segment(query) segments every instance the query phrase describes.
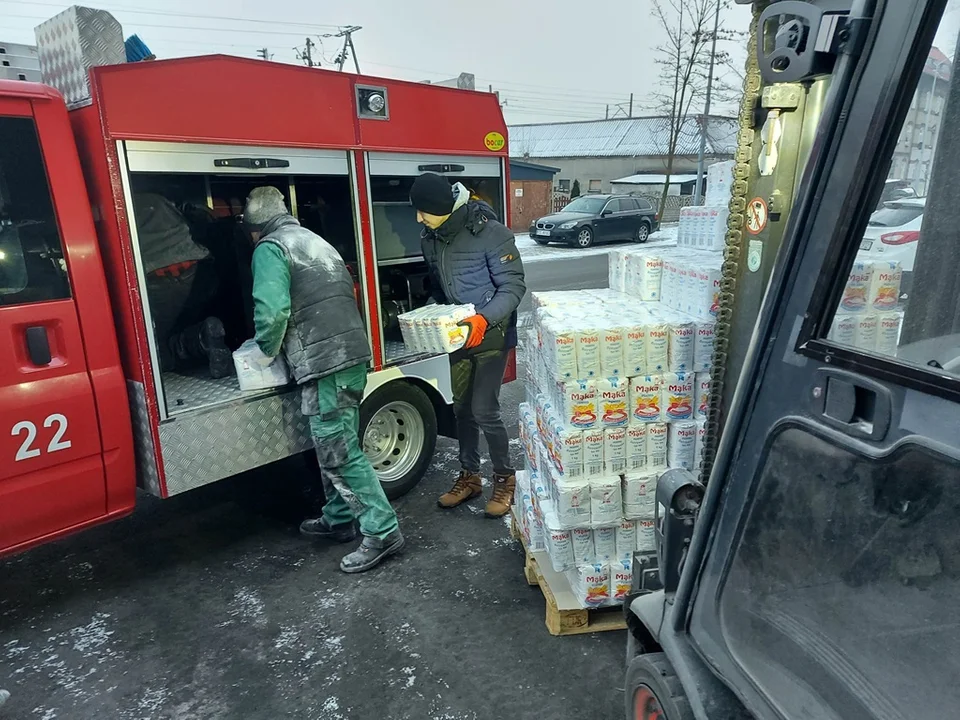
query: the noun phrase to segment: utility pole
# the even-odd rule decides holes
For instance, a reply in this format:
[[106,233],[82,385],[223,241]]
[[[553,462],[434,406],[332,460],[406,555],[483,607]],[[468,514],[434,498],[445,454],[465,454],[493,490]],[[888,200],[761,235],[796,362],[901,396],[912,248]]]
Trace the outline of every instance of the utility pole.
[[610,107],[608,103],[606,106],[606,118],[604,119],[609,119],[609,109]]
[[315,44],[310,37],[307,37],[305,41],[305,46],[304,59],[308,68],[314,67],[314,63],[312,55],[312,50]]
[[264,60],[270,60],[273,56],[269,54],[268,48],[265,47],[258,50],[257,53],[258,57]]
[[707,137],[706,136],[711,106],[713,78],[715,63],[717,38],[719,29],[721,4],[720,0],[716,0],[716,9],[715,22],[712,41],[708,79],[704,110],[700,129],[701,137],[698,159],[697,181],[695,190],[694,205],[699,206],[703,195],[703,182],[705,170],[705,154]]
[[634,93],[631,92],[630,95],[629,106],[629,110],[628,117],[632,118],[633,109],[634,97]]
[[322,36],[326,38],[344,38],[344,43],[340,53],[336,59],[337,70],[342,72],[348,56],[348,52],[353,57],[356,73],[360,75],[360,69],[354,44],[352,38],[352,34],[362,29],[362,26],[348,26],[343,28],[336,34],[329,34]]

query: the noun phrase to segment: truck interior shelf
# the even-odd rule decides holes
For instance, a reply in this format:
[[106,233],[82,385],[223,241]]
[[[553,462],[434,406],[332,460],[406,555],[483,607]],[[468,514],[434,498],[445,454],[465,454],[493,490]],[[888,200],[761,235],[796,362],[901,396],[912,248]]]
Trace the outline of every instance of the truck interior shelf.
[[245,401],[287,390],[284,388],[274,388],[261,391],[241,391],[236,375],[213,380],[204,369],[190,374],[164,373],[162,377],[168,415],[172,417],[186,412],[195,411],[239,401]]

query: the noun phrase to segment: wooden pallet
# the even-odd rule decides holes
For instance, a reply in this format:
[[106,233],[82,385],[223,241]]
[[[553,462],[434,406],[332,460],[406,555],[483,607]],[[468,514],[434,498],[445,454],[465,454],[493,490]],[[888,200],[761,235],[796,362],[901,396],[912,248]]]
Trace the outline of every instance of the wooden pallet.
[[626,625],[622,607],[591,609],[583,609],[576,600],[569,582],[563,574],[554,571],[545,552],[531,552],[527,546],[514,516],[511,525],[511,535],[520,541],[524,551],[524,575],[529,585],[539,587],[544,596],[546,609],[545,625],[552,636],[565,636],[615,630],[626,630]]

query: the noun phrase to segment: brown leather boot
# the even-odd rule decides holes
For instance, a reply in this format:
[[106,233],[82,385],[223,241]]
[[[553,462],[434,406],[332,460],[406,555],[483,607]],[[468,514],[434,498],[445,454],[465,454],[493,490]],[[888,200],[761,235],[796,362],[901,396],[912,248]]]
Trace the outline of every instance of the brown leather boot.
[[485,513],[487,517],[496,518],[502,517],[508,513],[513,503],[516,481],[515,475],[506,476],[494,475],[494,487],[492,499],[487,503]]
[[482,490],[481,475],[462,470],[459,476],[450,491],[440,496],[438,500],[438,505],[443,508],[454,508],[469,500],[482,494]]

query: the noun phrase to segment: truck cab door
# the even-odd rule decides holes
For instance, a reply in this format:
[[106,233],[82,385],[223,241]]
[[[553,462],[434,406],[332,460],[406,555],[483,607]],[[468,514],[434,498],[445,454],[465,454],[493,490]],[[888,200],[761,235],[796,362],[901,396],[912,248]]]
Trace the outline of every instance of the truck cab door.
[[[65,109],[55,116],[54,137],[40,132],[30,99],[0,96],[0,554],[17,550],[98,519],[106,514],[105,474],[97,410],[61,233],[67,219],[57,214],[48,174],[57,172],[57,162],[77,164],[76,155],[55,150],[65,141],[73,142]],[[71,190],[85,200],[83,184]]]
[[[717,453],[695,535],[667,625],[677,634],[663,639],[664,648],[682,643],[731,689],[755,718],[896,719],[954,717],[960,701],[960,621],[960,296],[960,80],[955,73],[958,3],[934,0],[892,2],[854,2],[848,32],[860,45],[838,56],[813,151],[805,169]],[[906,176],[928,192],[910,297],[901,294],[902,270],[858,249],[886,179]],[[802,3],[774,3],[770,12],[793,13]]]

